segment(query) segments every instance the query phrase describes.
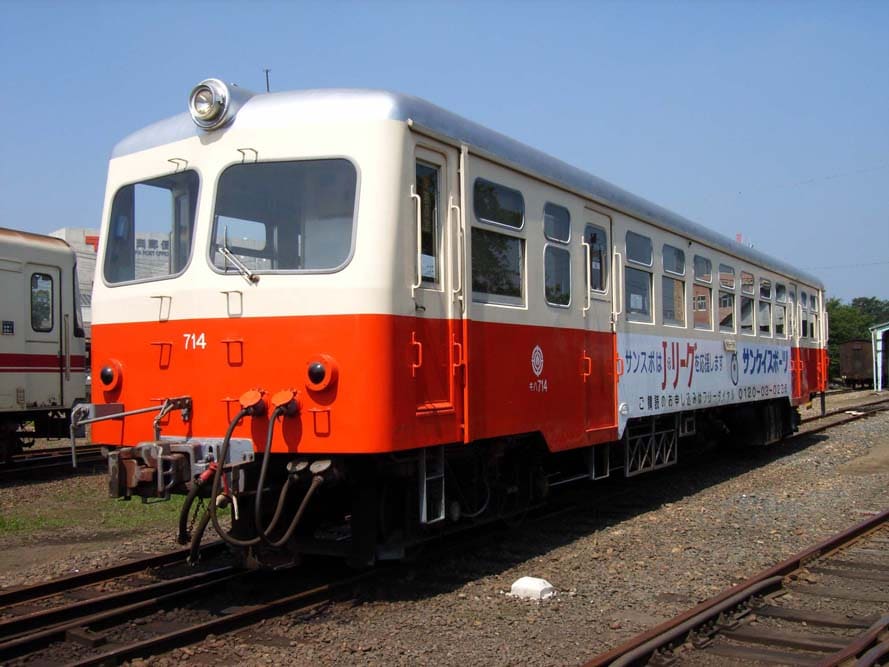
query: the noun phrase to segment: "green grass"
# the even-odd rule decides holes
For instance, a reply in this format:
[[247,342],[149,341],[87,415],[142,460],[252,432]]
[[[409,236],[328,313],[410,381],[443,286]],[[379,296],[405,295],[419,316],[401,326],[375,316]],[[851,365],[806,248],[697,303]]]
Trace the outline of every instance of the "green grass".
[[[76,478],[51,485],[32,485],[23,496],[17,496],[16,487],[4,488],[0,494],[0,537],[9,536],[22,537],[47,531],[62,531],[70,529],[96,534],[98,538],[103,534],[138,533],[147,528],[169,527],[172,532],[176,529],[178,516],[185,496],[173,496],[170,501],[151,501],[145,504],[139,498],[123,501],[108,497],[105,478],[101,476]],[[27,497],[27,502],[22,502],[22,497]]]

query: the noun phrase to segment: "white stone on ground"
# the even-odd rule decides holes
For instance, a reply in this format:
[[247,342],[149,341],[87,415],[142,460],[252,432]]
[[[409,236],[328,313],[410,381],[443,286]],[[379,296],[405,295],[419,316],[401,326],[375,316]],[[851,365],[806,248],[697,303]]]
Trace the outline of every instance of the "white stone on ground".
[[537,600],[543,600],[552,597],[556,594],[555,588],[547,581],[540,578],[525,576],[515,581],[511,587],[510,595],[524,599]]

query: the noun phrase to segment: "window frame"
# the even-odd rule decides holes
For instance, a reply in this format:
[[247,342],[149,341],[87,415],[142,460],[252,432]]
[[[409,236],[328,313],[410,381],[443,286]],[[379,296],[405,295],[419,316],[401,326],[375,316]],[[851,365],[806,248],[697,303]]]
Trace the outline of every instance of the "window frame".
[[[543,208],[543,232],[544,236],[547,240],[563,244],[569,244],[571,239],[571,215],[570,211],[567,207],[550,201],[546,201]],[[549,235],[547,232],[546,220],[548,207],[563,210],[567,217],[567,237],[563,239],[558,237]]]
[[[733,291],[737,289],[737,274],[734,266],[721,263],[719,265],[719,282],[720,290],[731,290]],[[721,275],[724,273],[731,276],[731,283],[727,284]],[[728,269],[724,272],[723,269]]]
[[[661,276],[661,321],[664,326],[675,328],[687,328],[687,314],[688,306],[686,298],[685,281],[675,276],[678,274],[664,272]],[[682,320],[673,319],[668,321],[666,314],[667,299],[664,291],[665,281],[672,281],[674,284],[674,290],[677,283],[680,287],[680,291],[682,296],[682,308],[673,312],[681,312]]]
[[[654,245],[651,237],[639,233],[632,230],[627,230],[625,237],[625,248],[626,260],[628,264],[631,262],[636,265],[645,267],[650,270],[653,270],[654,258],[654,252],[653,254]],[[629,237],[631,234],[647,241],[649,246],[649,259],[648,263],[641,262],[630,257],[629,248]]]
[[[721,301],[723,295],[730,297],[732,302],[731,307],[731,312],[732,318],[731,327],[725,327],[720,320],[718,324],[718,329],[720,333],[726,333],[735,334],[738,329],[737,327],[738,315],[736,306],[737,302],[737,296],[735,291],[727,289],[718,289],[719,300]],[[719,312],[722,307],[718,301],[716,310],[718,319]]]
[[[653,278],[653,272],[627,264],[624,268],[624,293],[623,297],[625,314],[628,322],[647,324],[654,324],[655,320],[654,311],[655,313]],[[629,271],[634,271],[647,277],[647,281],[648,289],[647,294],[649,303],[648,306],[647,319],[641,319],[631,316],[634,314],[630,307],[629,299],[631,294],[628,288],[629,281],[627,280]]]
[[[694,254],[692,263],[693,267],[693,276],[695,281],[708,285],[713,285],[713,270],[712,268],[713,264],[710,259],[702,255]],[[706,279],[698,276],[697,265],[699,259],[707,263],[709,270],[710,279]]]
[[[524,195],[521,190],[493,181],[481,176],[476,176],[473,181],[472,192],[472,202],[473,216],[477,222],[491,225],[515,231],[520,231],[524,229],[527,216],[527,207]],[[521,224],[516,226],[494,220],[480,216],[476,203],[476,190],[480,182],[499,188],[517,193],[521,201]]]
[[[757,302],[756,325],[756,335],[765,338],[773,338],[772,315],[772,304],[769,300],[759,299]],[[768,315],[766,324],[769,328],[763,332],[762,310],[764,305]]]
[[[333,161],[341,160],[350,164],[355,173],[355,189],[352,214],[350,248],[342,263],[335,267],[322,269],[250,269],[254,274],[275,276],[284,275],[322,275],[338,273],[344,270],[354,259],[358,229],[358,217],[361,204],[362,172],[358,163],[348,155],[333,154],[308,157],[261,160],[247,163],[240,160],[231,162],[220,168],[215,178],[210,216],[211,223],[205,250],[205,257],[209,267],[214,273],[224,276],[238,276],[239,272],[222,269],[214,263],[214,243],[217,227],[217,204],[220,180],[225,172],[232,167],[247,165]],[[415,212],[410,216],[416,227]],[[416,211],[413,203],[411,210]]]
[[[607,294],[609,286],[609,275],[611,247],[609,243],[609,231],[603,226],[599,224],[591,222],[584,222],[583,240],[590,248],[589,262],[584,256],[584,263],[586,274],[586,284],[591,292],[600,296]],[[604,241],[602,245],[602,251],[600,271],[602,278],[601,283],[603,288],[599,289],[592,287],[592,268],[590,265],[593,259],[593,255],[592,251],[593,245],[587,241],[587,234],[590,228],[597,230],[603,234]]]
[[773,288],[774,282],[770,278],[760,277],[759,282],[759,294],[758,298],[761,300],[771,301],[774,293]]
[[[444,224],[442,218],[442,186],[444,166],[420,155],[415,154],[414,161],[414,191],[419,196],[419,191],[417,177],[417,170],[420,166],[434,170],[437,174],[435,209],[433,224],[433,236],[435,268],[435,276],[430,279],[423,276],[422,257],[422,238],[420,242],[420,253],[415,252],[415,263],[420,261],[421,267],[415,267],[416,275],[420,275],[420,284],[417,288],[433,291],[439,291],[443,290],[444,274],[443,258],[444,236]],[[420,232],[422,235],[422,219],[420,225]],[[420,204],[422,213],[422,196]],[[424,150],[423,153],[432,152]]]
[[[772,317],[773,325],[773,336],[777,339],[784,339],[788,338],[789,331],[788,330],[787,303],[780,301],[774,304]],[[777,330],[778,325],[777,318],[778,309],[781,309],[783,316],[783,321],[781,325],[783,330],[780,334]]]
[[[757,333],[756,312],[757,314],[757,303],[756,298],[742,293],[740,297],[738,313],[738,330],[741,335],[755,337]],[[750,302],[751,323],[749,331],[745,331],[742,319],[744,310],[744,301],[745,299]]]
[[[655,290],[653,278],[654,272],[654,245],[652,237],[627,229],[624,238],[624,247],[626,258],[623,280],[623,289],[625,293],[622,297],[624,302],[623,306],[627,321],[636,323],[656,325],[656,309]],[[634,271],[647,277],[648,310],[646,320],[638,317],[639,313],[634,313],[630,306],[630,300],[631,294],[628,288],[630,271]],[[631,235],[647,242],[648,250],[648,264],[635,259],[631,259],[629,251]]]
[[[195,257],[199,241],[197,231],[205,185],[204,173],[193,165],[181,171],[165,171],[153,175],[147,174],[138,179],[119,184],[111,198],[110,210],[107,218],[102,220],[102,233],[100,237],[101,259],[97,257],[97,271],[104,285],[112,289],[132,285],[156,282],[175,279],[186,273]],[[115,210],[115,202],[119,194],[126,188],[145,184],[149,181],[177,176],[188,172],[193,173],[197,179],[197,187],[195,191],[191,236],[188,256],[184,261],[179,271],[161,276],[142,278],[136,278],[120,281],[110,281],[106,275],[111,233],[111,229],[114,225],[113,214]],[[134,240],[133,253],[138,249],[136,244],[138,231],[133,227]],[[173,206],[175,210],[176,198],[173,196]],[[98,262],[101,262],[101,270],[98,270]],[[174,253],[171,242],[170,254]],[[142,249],[147,249],[147,242]],[[240,164],[240,162],[235,162],[231,164]]]
[[[40,271],[34,271],[30,273],[29,284],[29,317],[31,330],[36,333],[40,333],[44,334],[53,332],[55,328],[55,281],[53,275]],[[36,285],[34,284],[37,277],[40,277],[49,281],[49,324],[48,328],[36,327],[34,318],[35,312],[34,308],[35,304],[34,300]]]
[[[573,306],[573,290],[572,269],[571,254],[570,247],[566,244],[550,242],[545,242],[543,250],[543,275],[544,273],[543,289],[544,299],[548,306],[556,308],[569,309]],[[563,252],[567,253],[568,261],[568,302],[564,304],[556,302],[550,301],[548,293],[548,282],[547,265],[546,261],[547,257],[547,253],[551,250],[557,252]]]
[[[472,259],[468,278],[471,295],[471,301],[477,304],[517,307],[524,307],[526,303],[528,265],[526,239],[522,236],[504,233],[498,229],[490,229],[484,226],[472,225],[469,231],[470,259],[473,255],[474,243],[473,236],[477,230],[480,234],[491,234],[513,239],[518,242],[520,254],[519,270],[520,278],[520,296],[508,295],[480,291],[475,288],[476,262]],[[509,229],[514,229],[501,225],[499,226]]]
[[[664,243],[662,247],[662,264],[664,273],[676,276],[685,277],[687,273],[685,251],[668,243]],[[667,269],[666,255],[666,251],[668,248],[677,253],[677,255],[681,257],[681,261],[682,269],[680,273],[672,269]]]

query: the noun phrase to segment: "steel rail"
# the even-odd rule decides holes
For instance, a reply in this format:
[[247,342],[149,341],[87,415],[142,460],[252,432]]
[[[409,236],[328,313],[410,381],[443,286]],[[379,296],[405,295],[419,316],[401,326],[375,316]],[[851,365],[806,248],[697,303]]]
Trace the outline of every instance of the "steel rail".
[[800,421],[803,424],[809,423],[847,412],[856,410],[860,410],[875,406],[883,405],[889,403],[889,398],[881,398],[876,400],[856,405],[833,409],[828,411],[823,414],[819,414],[815,416],[805,418]]
[[609,651],[593,658],[583,667],[599,667],[607,665],[619,664],[622,657],[632,653],[635,661],[646,657],[637,653],[642,646],[649,647],[648,654],[675,639],[677,635],[677,629],[688,624],[690,620],[708,616],[717,616],[719,612],[715,610],[728,601],[739,596],[746,597],[752,595],[751,591],[764,582],[776,577],[781,578],[803,567],[812,560],[829,555],[856,539],[879,528],[889,520],[889,510],[885,510],[836,535],[802,551],[748,579],[697,605],[691,609],[642,633]]
[[183,576],[109,593],[59,606],[51,607],[16,617],[0,622],[0,641],[7,641],[21,636],[35,629],[47,629],[69,621],[78,619],[103,611],[114,609],[151,598],[157,598],[167,593],[176,591],[184,586],[225,578],[236,570],[230,565]]
[[267,617],[301,609],[310,608],[329,600],[337,591],[375,576],[375,571],[368,571],[331,583],[282,597],[272,601],[250,606],[218,618],[110,650],[104,653],[70,663],[70,667],[85,667],[118,663],[124,660],[156,654],[157,652],[189,644],[204,638],[209,634],[222,634],[254,623]]
[[213,592],[226,583],[249,576],[255,576],[258,572],[238,570],[211,579],[150,598],[81,617],[44,628],[32,633],[19,635],[0,644],[0,661],[25,655],[46,647],[53,642],[65,640],[68,631],[77,630],[108,622],[119,622],[145,615],[159,609],[172,607],[181,600]]
[[[190,551],[186,548],[130,561],[105,568],[71,575],[32,585],[0,592],[0,612],[7,606],[24,602],[29,602],[92,584],[105,581],[151,568],[161,567],[181,562],[185,563]],[[219,554],[226,547],[220,540],[206,544],[201,551],[203,557]]]

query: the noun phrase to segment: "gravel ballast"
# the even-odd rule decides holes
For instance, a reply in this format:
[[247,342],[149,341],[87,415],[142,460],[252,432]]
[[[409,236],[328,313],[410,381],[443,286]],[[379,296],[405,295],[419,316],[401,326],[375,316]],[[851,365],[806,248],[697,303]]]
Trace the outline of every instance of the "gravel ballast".
[[[489,539],[460,551],[432,546],[412,565],[386,566],[375,583],[358,591],[356,601],[336,603],[306,616],[290,615],[139,663],[157,665],[221,661],[226,664],[433,664],[438,665],[577,664],[721,591],[726,587],[889,506],[889,414],[881,414],[788,443],[743,453],[708,452],[702,464],[680,450],[680,466],[582,493],[583,509],[509,530],[493,529]],[[3,585],[30,583],[71,570],[111,562],[126,552],[172,547],[173,526],[126,538],[125,545],[86,539],[79,553],[76,538],[65,543],[64,565],[47,560],[1,573]],[[559,591],[549,600],[530,601],[508,596],[511,584],[521,576],[543,577]],[[48,549],[38,541],[17,545],[9,535],[0,541],[0,547],[26,554],[29,548]],[[28,502],[37,502],[37,484],[18,487],[29,490]],[[9,502],[11,489],[3,489],[3,502]]]

